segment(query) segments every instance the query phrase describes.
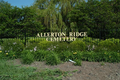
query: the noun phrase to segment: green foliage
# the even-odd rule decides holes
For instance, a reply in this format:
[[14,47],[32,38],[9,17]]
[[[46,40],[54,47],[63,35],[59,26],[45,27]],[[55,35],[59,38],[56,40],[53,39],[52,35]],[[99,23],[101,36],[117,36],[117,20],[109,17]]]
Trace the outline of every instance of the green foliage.
[[[53,70],[47,69],[43,70],[41,73],[40,71],[40,76],[41,76],[43,80],[61,80],[63,76],[67,76],[68,74],[68,72],[65,72],[58,69]],[[60,77],[55,77],[55,76],[59,76]]]
[[88,42],[91,43],[93,41],[91,37],[84,37],[83,40],[84,42]]
[[102,49],[102,46],[104,50],[111,50],[113,46],[114,47],[115,46],[114,42],[111,41],[106,39],[107,40],[101,41],[100,40],[99,45]]
[[69,50],[69,44],[66,42],[57,42],[59,43],[55,43],[57,44],[53,46],[54,50],[54,51],[59,52]]
[[[47,1],[49,0],[37,0],[34,5],[37,10],[39,14],[37,14],[42,16],[43,17],[39,17],[39,21],[43,23],[42,24],[46,27],[46,31],[49,30],[50,32],[57,31],[67,31],[64,29],[68,28],[68,31],[70,27],[69,24],[69,18],[67,16],[70,11],[77,5],[82,2],[80,1],[82,0],[75,0],[69,1],[57,0],[51,1],[53,0]],[[58,5],[60,6],[55,6]],[[52,19],[53,21],[50,20]]]
[[46,60],[47,54],[51,53],[50,52],[45,50],[39,50],[35,52],[34,53],[35,57],[34,55],[35,60],[39,61],[43,61]]
[[70,59],[74,59],[74,57],[72,53],[73,52],[68,51],[65,51],[61,52],[58,54],[61,60],[64,61],[68,61]]
[[0,79],[3,80],[11,80],[9,79],[16,80],[22,80],[20,79],[24,80],[22,79],[27,80],[29,80],[27,79],[31,80],[31,78],[34,79],[36,74],[36,73],[33,72],[36,70],[36,69],[32,67],[26,67],[28,68],[24,67],[21,67],[17,65],[15,67],[14,64],[10,63],[9,63],[5,60],[0,60],[0,72],[1,70],[0,75],[1,75]]
[[30,52],[29,50],[25,50],[21,53],[22,63],[27,64],[31,64],[34,60],[34,56],[33,52]]
[[84,51],[85,49],[85,42],[81,41],[72,41],[74,42],[70,43],[70,50],[75,51]]
[[116,45],[119,44],[120,40],[118,39],[112,38],[110,38],[106,40],[111,41],[115,43]]
[[[118,8],[119,2],[119,0],[115,1],[117,0],[110,1],[110,0],[105,1],[107,0],[100,0],[102,1],[94,0],[90,0],[86,2],[81,2],[79,5],[72,9],[68,15],[67,15],[70,19],[70,23],[74,24],[75,26],[76,24],[76,28],[72,28],[75,30],[76,29],[79,31],[87,31],[88,35],[88,36],[96,38],[101,38],[103,39],[110,38],[114,37],[119,38],[119,27],[118,27],[120,23],[119,22],[120,16],[118,14],[120,13],[118,9],[120,8]],[[113,18],[114,16],[114,20]]]
[[60,63],[60,60],[58,56],[55,52],[49,52],[51,53],[47,54],[46,59],[46,64],[52,65],[56,65]]
[[76,59],[75,62],[77,63],[74,63],[74,65],[79,66],[83,65],[81,64],[81,60],[80,59]]
[[33,38],[33,37],[29,39],[29,42],[32,43],[38,43],[42,41],[47,41],[43,38],[35,38],[37,37]]
[[103,51],[99,52],[95,52],[91,51],[93,52],[83,52],[82,55],[82,60],[84,61],[88,61],[92,62],[90,61],[99,62],[103,62],[101,61],[108,62],[119,62],[120,60],[119,58],[120,54],[120,53],[115,52],[111,51],[105,51],[107,52]]
[[6,57],[5,53],[1,50],[0,51],[0,61],[2,59],[6,59]]
[[0,39],[0,45],[4,42],[2,41],[4,40]]
[[63,76],[65,77],[69,75],[68,74],[69,72],[62,71],[59,69],[53,69],[55,70],[47,69],[43,69],[40,71],[36,71],[36,68],[32,67],[23,67],[16,65],[15,67],[13,63],[12,65],[10,62],[10,64],[5,60],[0,60],[0,72],[1,70],[0,75],[1,76],[0,79],[3,80],[12,80],[10,79],[15,80],[22,80],[20,79],[25,80],[62,80]]
[[26,48],[25,46],[25,50],[35,51],[39,50],[38,46],[41,46],[37,43],[27,43]]
[[15,52],[15,54],[18,58],[20,55],[20,54],[24,49],[24,44],[22,43],[18,40],[6,40],[6,42],[5,40],[1,46],[2,46],[2,51],[6,53],[6,52],[10,52],[11,51]]
[[103,62],[101,62],[101,66],[105,65],[105,63]]
[[35,36],[36,34],[44,29],[40,22],[38,22],[36,18],[39,17],[36,14],[36,10],[31,8],[32,7],[26,7],[20,8],[12,6],[9,3],[5,2],[2,3],[0,2],[1,7],[0,12],[3,12],[1,13],[0,14],[0,35],[1,37],[10,38],[19,37],[23,38],[25,34],[24,30],[25,32],[26,30],[26,35],[29,36]]
[[15,59],[19,56],[16,56],[16,53],[12,51],[8,52],[10,53],[3,53],[3,57],[6,59]]
[[76,51],[78,52],[72,52],[73,56],[73,60],[80,59],[82,58],[82,52],[80,51]]
[[49,48],[53,42],[51,41],[41,41],[41,42],[37,44],[41,45],[38,47],[41,49],[47,50],[48,46]]

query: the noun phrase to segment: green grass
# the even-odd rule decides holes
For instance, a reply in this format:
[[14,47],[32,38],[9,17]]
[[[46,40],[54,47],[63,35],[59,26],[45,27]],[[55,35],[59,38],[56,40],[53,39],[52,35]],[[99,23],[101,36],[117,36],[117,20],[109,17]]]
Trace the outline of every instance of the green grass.
[[65,72],[58,69],[53,70],[47,69],[40,71],[41,72],[36,71],[36,68],[32,67],[20,67],[20,65],[18,66],[14,66],[13,64],[7,65],[9,64],[5,61],[7,60],[0,60],[0,80],[62,80],[63,75],[64,76],[68,76],[68,72]]

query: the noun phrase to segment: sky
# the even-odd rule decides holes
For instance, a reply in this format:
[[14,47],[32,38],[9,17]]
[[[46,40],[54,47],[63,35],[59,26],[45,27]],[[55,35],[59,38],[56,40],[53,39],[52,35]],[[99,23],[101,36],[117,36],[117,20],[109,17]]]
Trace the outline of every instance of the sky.
[[27,6],[31,6],[34,2],[36,0],[2,0],[11,4],[11,6],[18,6],[16,7],[22,8],[23,5],[23,7]]
[[[34,0],[2,0],[9,3],[13,6],[18,6],[16,7],[22,8],[22,6],[25,7],[25,6],[29,6],[34,5],[32,4],[36,1]],[[88,0],[84,0],[86,1]]]

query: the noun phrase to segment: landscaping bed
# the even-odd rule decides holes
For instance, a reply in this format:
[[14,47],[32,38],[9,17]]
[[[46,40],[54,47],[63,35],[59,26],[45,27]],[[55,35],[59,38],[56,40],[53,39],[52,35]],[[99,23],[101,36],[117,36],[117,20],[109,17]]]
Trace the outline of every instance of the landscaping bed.
[[[102,80],[100,79],[107,80],[119,80],[119,74],[120,63],[119,65],[120,59],[120,43],[119,39],[114,39],[114,38],[103,40],[95,39],[88,37],[84,38],[76,39],[76,41],[70,42],[55,42],[47,41],[44,39],[35,40],[33,39],[28,40],[28,42],[25,46],[23,43],[25,42],[22,42],[16,39],[17,40],[10,40],[8,41],[6,40],[1,43],[0,44],[0,60],[3,61],[5,60],[6,62],[3,62],[2,67],[3,68],[6,66],[10,66],[11,69],[17,68],[13,71],[14,76],[12,75],[12,71],[8,74],[4,72],[6,72],[7,68],[3,71],[4,73],[0,73],[0,75],[3,75],[0,78],[4,80],[6,79],[7,80],[11,79],[15,80],[16,78],[17,77],[25,78],[27,80],[29,79],[34,80],[38,79],[49,80],[47,79],[54,80],[62,80],[60,79],[67,80]],[[31,67],[32,67],[30,70],[26,71],[25,72],[26,68],[21,69],[21,67],[27,67],[27,68]],[[21,73],[26,74],[26,76],[18,76]],[[19,67],[20,69],[20,71],[22,70],[24,71],[22,72],[19,72]],[[19,66],[16,68],[16,65],[21,65]],[[15,74],[14,72],[18,72],[18,74]],[[12,68],[10,65],[8,64],[12,64]],[[30,71],[30,74],[26,73]],[[46,76],[41,76],[43,75],[48,75]],[[7,65],[6,64],[7,61],[8,62]],[[35,78],[35,79],[33,78],[34,76]],[[50,72],[51,74],[48,73]]]
[[[8,63],[13,63],[15,65],[20,65],[20,67],[25,67],[27,68],[32,67],[36,68],[36,72],[42,71],[44,69],[48,69],[52,70],[59,69],[62,71],[67,71],[70,73],[66,76],[62,76],[61,80],[119,80],[120,78],[120,63],[116,63],[100,62],[94,62],[82,61],[82,66],[74,66],[73,63],[69,62],[65,62],[57,65],[52,66],[50,65],[46,65],[45,62],[37,61],[36,61],[29,65],[27,64],[22,64],[20,60],[21,59],[16,59],[14,60],[9,60]],[[54,79],[52,80],[56,80],[58,79]]]

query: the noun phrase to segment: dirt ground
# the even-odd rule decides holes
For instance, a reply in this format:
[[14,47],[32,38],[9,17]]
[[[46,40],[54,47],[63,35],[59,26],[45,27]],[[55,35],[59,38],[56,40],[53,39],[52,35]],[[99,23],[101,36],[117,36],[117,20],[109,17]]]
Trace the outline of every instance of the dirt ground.
[[72,76],[64,77],[63,76],[63,80],[120,80],[120,63],[104,63],[104,64],[102,67],[101,62],[92,62],[82,61],[82,66],[74,66],[73,63],[69,62],[65,62],[61,64],[53,66],[47,65],[46,66],[45,62],[42,62],[36,61],[29,65],[23,65],[20,60],[21,59],[14,59],[16,60],[12,60],[8,63],[13,63],[15,65],[19,65],[27,67],[36,67],[38,72],[39,71],[42,69],[48,68],[49,69],[56,69],[56,68],[61,70],[64,71],[72,71],[76,70],[78,71],[71,73],[73,74]]

